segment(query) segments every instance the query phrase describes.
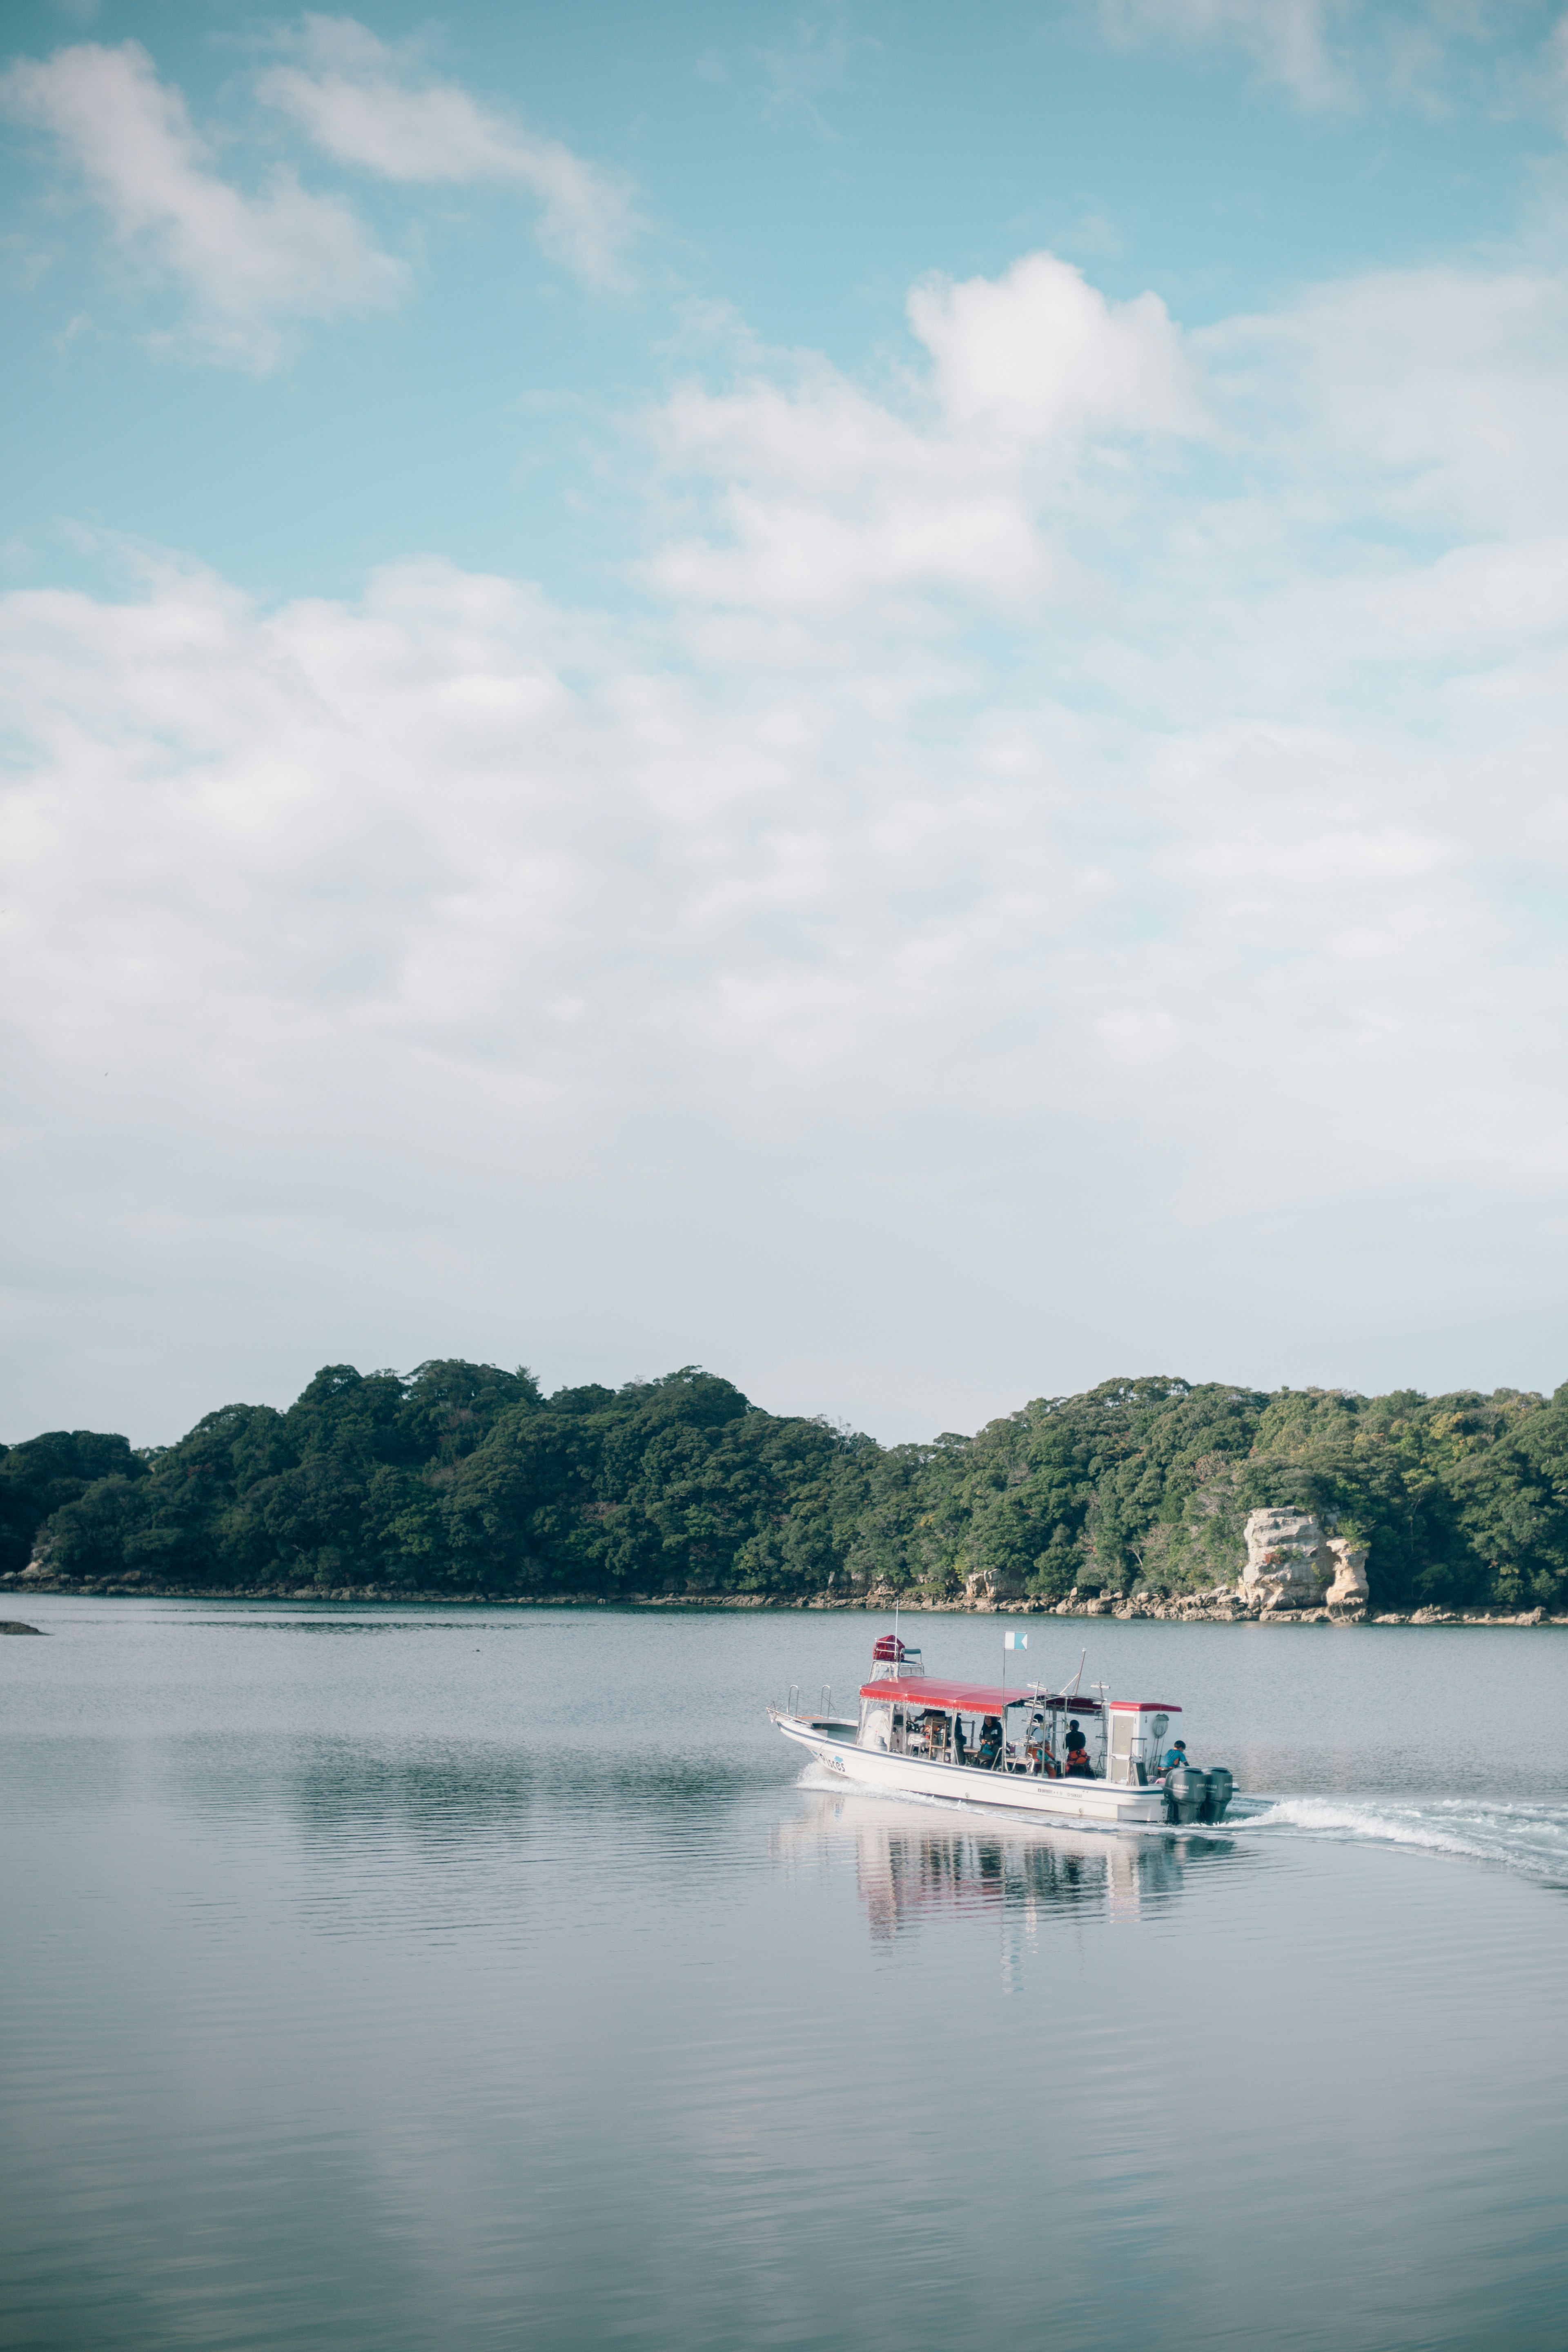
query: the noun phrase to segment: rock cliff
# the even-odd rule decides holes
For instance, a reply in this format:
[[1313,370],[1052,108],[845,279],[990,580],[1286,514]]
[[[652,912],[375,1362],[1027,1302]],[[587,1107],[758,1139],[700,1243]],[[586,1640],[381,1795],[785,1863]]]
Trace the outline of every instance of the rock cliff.
[[1331,1538],[1326,1547],[1334,1566],[1333,1577],[1324,1598],[1329,1608],[1364,1609],[1368,1600],[1369,1590],[1366,1570],[1367,1549],[1344,1538]]
[[1249,1514],[1245,1526],[1246,1559],[1242,1575],[1242,1593],[1249,1601],[1267,1609],[1326,1607],[1350,1611],[1365,1609],[1368,1594],[1365,1549],[1344,1538],[1327,1538],[1315,1516],[1285,1509],[1257,1509]]

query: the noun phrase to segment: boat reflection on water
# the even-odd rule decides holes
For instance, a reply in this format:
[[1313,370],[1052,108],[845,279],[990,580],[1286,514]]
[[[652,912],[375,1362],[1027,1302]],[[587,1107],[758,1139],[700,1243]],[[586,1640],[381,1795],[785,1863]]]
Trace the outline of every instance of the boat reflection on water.
[[1181,1831],[1157,1835],[1078,1832],[1060,1826],[972,1820],[914,1803],[829,1789],[817,1792],[802,1783],[807,1801],[801,1817],[776,1832],[775,1859],[792,1865],[836,1862],[852,1845],[860,1901],[873,1938],[887,1941],[942,1915],[1013,1915],[1026,1933],[1041,1912],[1073,1908],[1132,1918],[1183,1894],[1193,1872],[1237,1859],[1236,1842],[1222,1833]]

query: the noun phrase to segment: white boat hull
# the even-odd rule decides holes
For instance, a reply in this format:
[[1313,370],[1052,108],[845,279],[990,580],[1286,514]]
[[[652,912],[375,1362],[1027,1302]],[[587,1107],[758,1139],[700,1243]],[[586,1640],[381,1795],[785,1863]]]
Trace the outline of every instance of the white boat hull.
[[1108,1827],[1158,1825],[1165,1819],[1164,1797],[1161,1790],[1075,1778],[1059,1780],[981,1769],[857,1746],[853,1741],[830,1738],[811,1720],[775,1711],[774,1719],[783,1735],[805,1748],[836,1778],[848,1784],[883,1792],[917,1793],[1035,1817]]

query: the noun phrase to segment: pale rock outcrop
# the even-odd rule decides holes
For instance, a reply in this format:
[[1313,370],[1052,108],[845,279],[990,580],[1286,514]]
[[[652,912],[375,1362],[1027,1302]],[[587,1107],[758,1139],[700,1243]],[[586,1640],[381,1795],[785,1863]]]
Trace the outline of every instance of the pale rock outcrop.
[[1364,1609],[1368,1601],[1369,1590],[1366,1570],[1367,1549],[1346,1538],[1330,1538],[1326,1548],[1333,1565],[1332,1580],[1324,1597],[1329,1609]]
[[968,1605],[983,1611],[1000,1602],[1021,1601],[1026,1597],[1026,1587],[1022,1575],[1014,1572],[981,1570],[969,1572],[965,1580],[965,1599]]
[[1249,1514],[1245,1526],[1246,1557],[1242,1580],[1244,1592],[1252,1601],[1267,1608],[1293,1608],[1318,1605],[1332,1580],[1335,1567],[1320,1524],[1312,1515],[1286,1509],[1256,1509]]
[[1363,1611],[1367,1603],[1366,1548],[1345,1538],[1326,1538],[1315,1516],[1285,1509],[1258,1509],[1249,1513],[1245,1528],[1247,1553],[1241,1586],[1244,1598],[1266,1609]]

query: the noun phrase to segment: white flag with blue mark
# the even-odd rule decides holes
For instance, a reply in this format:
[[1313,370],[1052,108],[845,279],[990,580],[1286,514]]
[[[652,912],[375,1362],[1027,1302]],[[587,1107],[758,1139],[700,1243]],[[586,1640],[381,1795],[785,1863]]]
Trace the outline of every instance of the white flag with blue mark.
[[1009,1650],[1027,1649],[1027,1634],[1008,1630],[1005,1635],[1005,1647]]

